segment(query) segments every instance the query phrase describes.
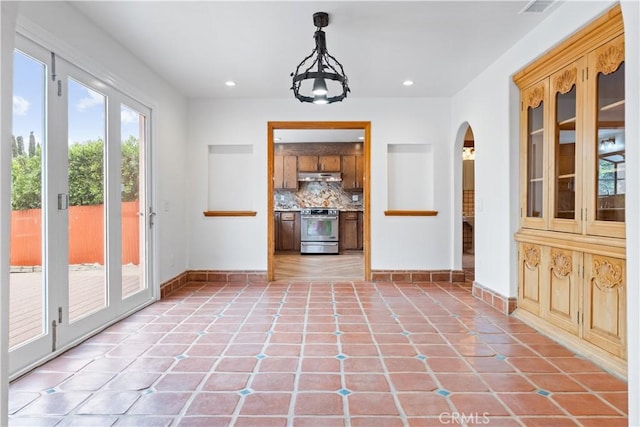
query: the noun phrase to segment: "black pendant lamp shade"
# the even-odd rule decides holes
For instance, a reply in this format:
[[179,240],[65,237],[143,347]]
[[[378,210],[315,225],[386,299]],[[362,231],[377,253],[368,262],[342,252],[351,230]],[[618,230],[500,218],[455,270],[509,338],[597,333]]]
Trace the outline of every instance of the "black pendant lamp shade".
[[[348,79],[344,72],[343,66],[331,55],[327,52],[325,34],[322,28],[328,26],[329,20],[328,14],[324,12],[318,12],[313,15],[314,24],[316,28],[314,35],[315,47],[311,54],[302,60],[295,70],[291,75],[293,79],[292,89],[296,98],[302,102],[312,102],[318,104],[326,104],[341,101],[345,98],[350,90],[348,86]],[[312,91],[307,95],[300,93],[301,85],[306,80],[313,80]],[[327,80],[337,81],[340,85],[329,85],[332,87],[341,87],[341,93],[332,94],[328,92]]]

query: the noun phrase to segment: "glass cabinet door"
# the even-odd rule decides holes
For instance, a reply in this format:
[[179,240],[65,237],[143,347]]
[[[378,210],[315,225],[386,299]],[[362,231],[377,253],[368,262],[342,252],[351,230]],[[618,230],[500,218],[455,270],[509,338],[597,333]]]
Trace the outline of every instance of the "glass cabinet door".
[[625,168],[625,133],[624,38],[620,36],[589,54],[589,111],[595,124],[588,139],[589,149],[589,180],[587,202],[587,234],[625,238],[625,195],[626,191]]
[[546,80],[522,92],[522,99],[521,120],[523,124],[522,129],[524,133],[521,137],[522,144],[521,169],[526,176],[521,185],[521,226],[528,228],[538,228],[543,229],[547,226],[546,221],[547,201],[545,195],[547,176],[546,166],[548,157],[545,147],[546,132],[545,127],[547,106],[548,80]]
[[579,60],[552,75],[550,80],[551,88],[550,105],[551,131],[549,172],[550,230],[581,233],[582,185],[581,161],[582,145],[582,119],[580,115],[583,92],[581,75],[584,69],[583,60]]

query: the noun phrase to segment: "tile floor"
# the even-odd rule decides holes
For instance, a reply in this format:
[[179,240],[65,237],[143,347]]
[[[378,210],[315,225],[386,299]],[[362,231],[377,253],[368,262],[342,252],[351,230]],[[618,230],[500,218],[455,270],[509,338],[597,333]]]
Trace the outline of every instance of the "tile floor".
[[10,425],[67,426],[263,426],[374,427],[459,425],[518,426],[627,426],[627,384],[516,320],[502,314],[471,296],[469,284],[428,283],[310,282],[273,282],[266,284],[190,284],[165,299],[124,320],[54,360],[10,384]]

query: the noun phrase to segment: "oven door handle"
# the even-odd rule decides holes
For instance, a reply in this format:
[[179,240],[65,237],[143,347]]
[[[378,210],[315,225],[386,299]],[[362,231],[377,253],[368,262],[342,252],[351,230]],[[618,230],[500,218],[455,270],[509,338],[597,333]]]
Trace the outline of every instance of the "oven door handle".
[[304,220],[336,220],[339,218],[336,216],[302,216],[301,219]]

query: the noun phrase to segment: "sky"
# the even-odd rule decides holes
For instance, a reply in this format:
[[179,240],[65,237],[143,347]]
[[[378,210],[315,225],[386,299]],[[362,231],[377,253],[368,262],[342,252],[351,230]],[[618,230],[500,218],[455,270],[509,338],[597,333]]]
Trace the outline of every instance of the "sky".
[[[25,145],[29,142],[29,135],[33,131],[37,142],[41,144],[45,139],[45,83],[52,84],[45,65],[17,51],[14,55],[13,129],[13,136],[23,136]],[[74,80],[69,78],[68,85],[68,103],[69,143],[82,142],[99,138],[105,139],[105,113],[106,97]],[[139,133],[138,122],[139,118],[138,114],[129,108],[121,108],[122,140],[128,139],[130,135],[138,137]]]

